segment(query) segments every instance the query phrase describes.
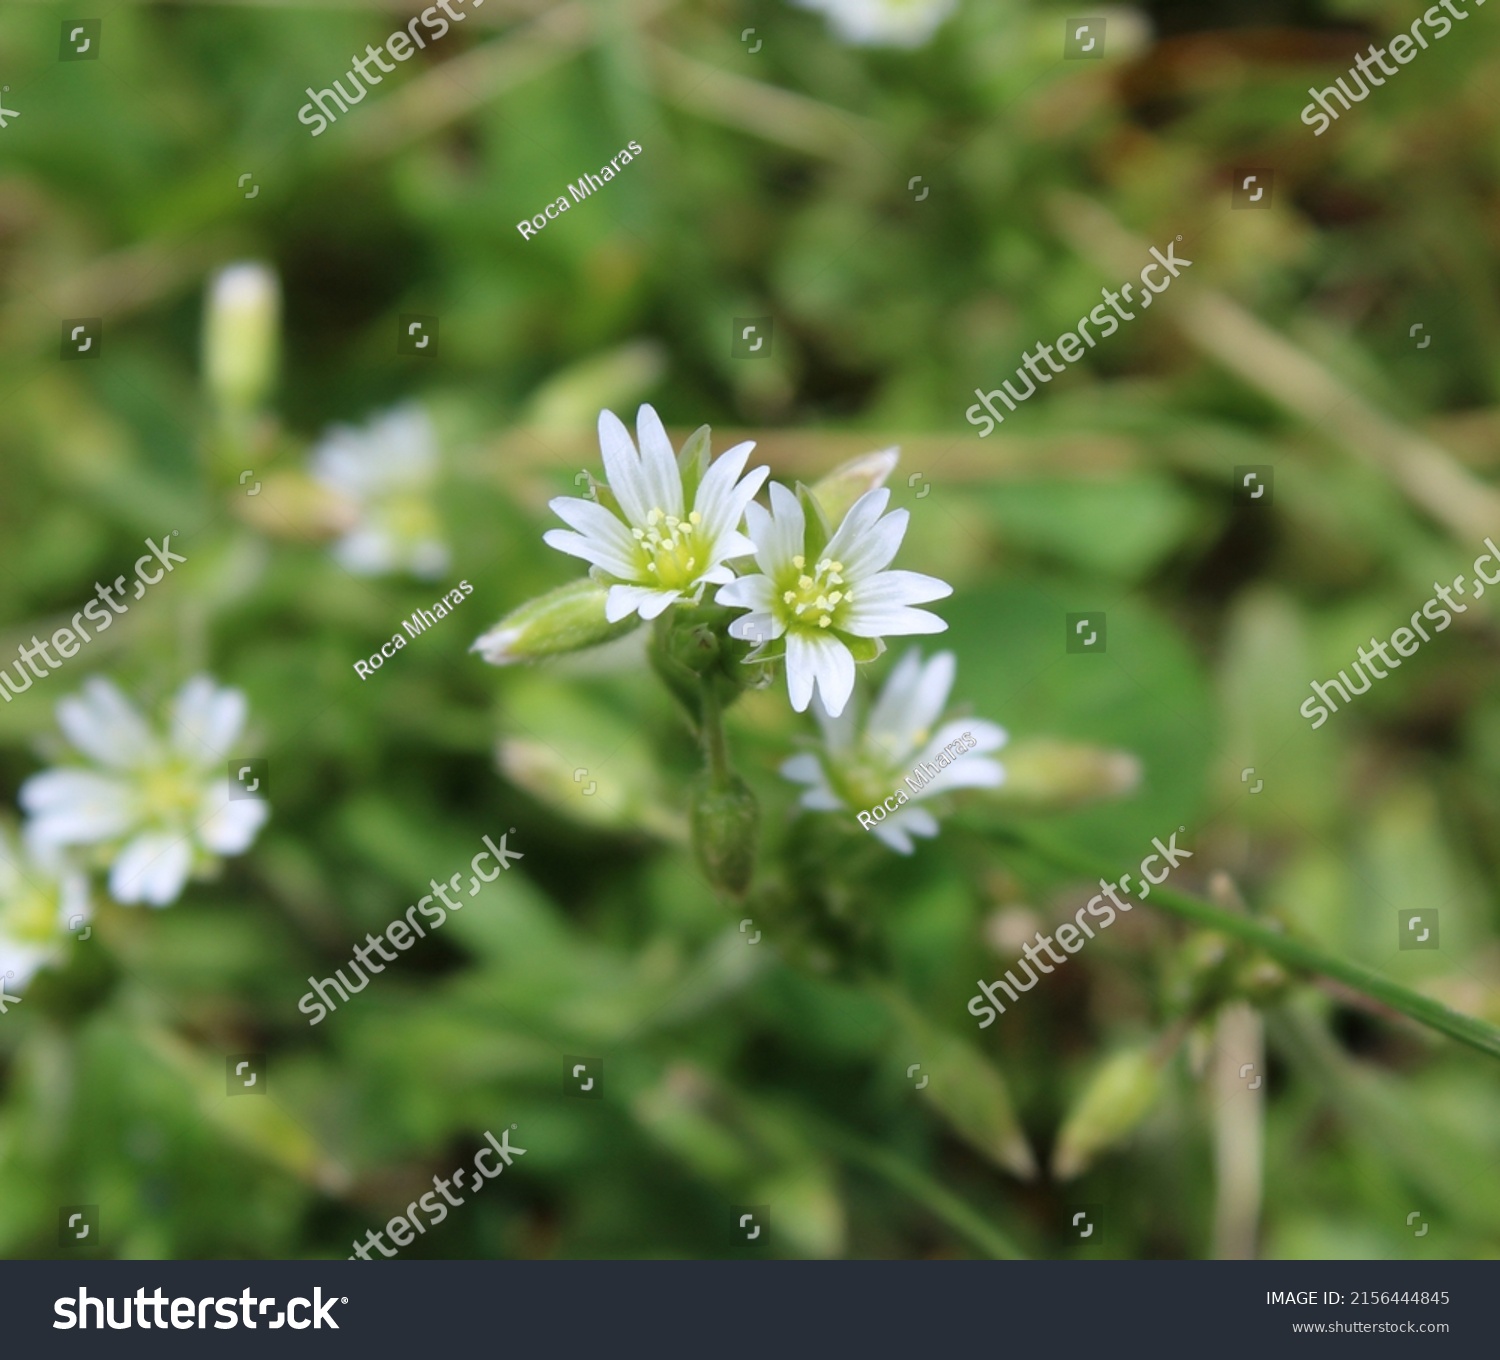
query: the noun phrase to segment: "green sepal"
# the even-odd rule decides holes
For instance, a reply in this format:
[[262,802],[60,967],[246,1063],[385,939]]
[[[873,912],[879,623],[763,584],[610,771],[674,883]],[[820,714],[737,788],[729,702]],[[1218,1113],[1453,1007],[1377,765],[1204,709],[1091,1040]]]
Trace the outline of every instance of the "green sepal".
[[606,617],[608,583],[585,576],[518,606],[473,643],[470,650],[479,652],[490,664],[501,665],[535,661],[601,645],[629,633],[642,622],[635,614],[611,624]]
[[707,471],[710,461],[710,425],[704,424],[694,431],[685,442],[677,457],[678,464],[683,483],[685,511],[691,511],[699,487]]
[[576,473],[570,491],[570,495],[591,499],[623,519],[617,499],[607,484],[596,479],[592,473],[584,470],[582,475],[587,478],[587,488],[581,488]]
[[804,556],[809,570],[823,556],[823,552],[833,533],[823,508],[810,487],[798,480],[795,489],[795,493],[804,510],[806,525],[804,541]]
[[656,621],[647,655],[654,670],[696,721],[700,712],[702,684],[711,683],[720,703],[728,706],[756,677],[752,668],[743,665],[752,645],[730,637],[726,629],[739,612],[711,604],[676,604]]

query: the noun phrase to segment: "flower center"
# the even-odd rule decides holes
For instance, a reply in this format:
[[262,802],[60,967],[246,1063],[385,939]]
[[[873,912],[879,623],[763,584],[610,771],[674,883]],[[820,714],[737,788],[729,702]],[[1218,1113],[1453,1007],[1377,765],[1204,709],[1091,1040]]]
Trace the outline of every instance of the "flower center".
[[438,524],[435,510],[426,496],[418,492],[401,491],[385,496],[371,514],[371,519],[400,544],[409,544],[437,536]]
[[173,822],[197,812],[203,796],[201,781],[185,766],[174,764],[158,767],[145,774],[141,783],[141,810],[147,820]]
[[708,553],[700,531],[702,516],[696,509],[684,520],[674,515],[669,515],[659,508],[653,508],[648,515],[646,528],[633,528],[632,533],[638,544],[644,571],[652,583],[664,589],[686,589],[708,565]]
[[3,916],[4,933],[19,942],[31,944],[45,944],[56,936],[58,904],[55,893],[41,890],[25,885],[5,905]]
[[855,759],[831,769],[832,762],[825,763],[833,787],[849,807],[857,809],[868,808],[885,799],[902,786],[901,775],[891,770],[886,762],[871,759]]
[[852,601],[852,594],[844,583],[842,563],[826,558],[816,563],[811,573],[806,570],[806,558],[800,554],[791,559],[796,575],[787,574],[780,583],[779,602],[781,616],[789,627],[800,627],[809,630],[822,630],[836,625],[842,609]]

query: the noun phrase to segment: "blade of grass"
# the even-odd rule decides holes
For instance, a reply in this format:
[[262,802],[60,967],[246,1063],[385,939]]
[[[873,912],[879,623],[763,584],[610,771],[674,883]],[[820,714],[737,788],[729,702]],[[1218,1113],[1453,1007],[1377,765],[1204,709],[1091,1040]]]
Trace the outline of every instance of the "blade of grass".
[[[1317,945],[1288,933],[1277,924],[1226,910],[1164,886],[1153,887],[1148,904],[1194,924],[1221,932],[1251,945],[1297,973],[1329,977],[1388,1006],[1427,1027],[1496,1058],[1500,1058],[1500,1027],[1455,1011],[1359,963],[1331,954]],[[1058,868],[1108,880],[1118,875],[1108,865],[1084,853],[1056,844],[1030,830],[1010,826],[993,833]]]
[[1028,1258],[1004,1233],[962,1199],[905,1159],[821,1119],[806,1116],[816,1136],[832,1150],[852,1162],[858,1163],[919,1203],[992,1259],[1023,1260]]

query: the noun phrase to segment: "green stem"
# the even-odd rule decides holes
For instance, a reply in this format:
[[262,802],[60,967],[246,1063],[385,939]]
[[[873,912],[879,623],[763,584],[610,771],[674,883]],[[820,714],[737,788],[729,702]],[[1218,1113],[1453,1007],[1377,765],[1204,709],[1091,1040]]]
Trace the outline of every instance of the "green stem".
[[701,688],[701,733],[705,758],[712,785],[717,790],[728,789],[730,782],[730,767],[721,706],[713,677],[704,678]]
[[[1331,978],[1377,1000],[1420,1023],[1494,1057],[1500,1058],[1500,1027],[1453,1010],[1361,964],[1336,956],[1261,919],[1231,912],[1160,885],[1152,889],[1148,903],[1192,923],[1228,935],[1258,949],[1294,971]],[[1052,843],[1030,831],[1011,827],[995,832],[999,837],[1025,849],[1058,868],[1110,880],[1111,870],[1089,855]]]

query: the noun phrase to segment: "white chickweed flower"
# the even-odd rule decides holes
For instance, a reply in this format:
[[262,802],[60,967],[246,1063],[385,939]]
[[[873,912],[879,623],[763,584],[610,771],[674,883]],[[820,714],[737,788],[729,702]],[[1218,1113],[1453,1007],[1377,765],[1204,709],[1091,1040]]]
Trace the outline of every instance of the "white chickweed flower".
[[71,846],[93,846],[100,861],[110,864],[109,891],[118,902],[165,906],[178,898],[190,875],[203,876],[217,866],[217,857],[244,853],[268,817],[268,805],[258,797],[232,797],[226,766],[246,718],[246,698],[239,690],[218,687],[210,677],[198,676],[186,682],[171,705],[169,735],[161,737],[111,682],[95,677],[86,682],[82,693],[58,702],[57,719],[70,744],[97,768],[64,767],[47,770],[25,781],[19,802],[32,819],[26,829],[28,842],[47,853]]
[[706,466],[707,438],[688,441],[692,449],[680,467],[660,418],[650,405],[641,405],[637,420],[639,455],[624,424],[609,410],[600,412],[598,427],[607,485],[599,501],[563,496],[549,502],[553,511],[571,527],[547,531],[543,541],[558,550],[592,563],[595,578],[609,584],[605,619],[612,624],[635,614],[649,622],[681,598],[697,603],[705,586],[734,580],[727,561],[750,554],[755,546],[738,530],[747,507],[770,471],[762,466],[741,477],[754,442],[739,443]]
[[777,482],[770,487],[771,512],[753,503],[747,509],[747,525],[761,574],[742,576],[718,591],[715,602],[753,611],[729,625],[732,637],[764,644],[750,659],[761,660],[772,654],[771,644],[783,639],[790,700],[795,711],[806,711],[815,685],[829,715],[841,714],[853,690],[855,662],[873,659],[883,648],[882,637],[942,632],[948,624],[932,613],[911,606],[941,599],[953,592],[941,579],[909,571],[887,571],[905,534],[909,515],[903,508],[882,517],[891,493],[883,488],[867,492],[856,501],[822,550],[808,550],[806,513],[797,496]]
[[440,537],[440,523],[430,495],[438,466],[436,435],[428,415],[420,406],[409,404],[373,417],[363,429],[342,425],[331,428],[312,453],[313,478],[350,504],[357,520],[333,548],[334,556],[347,570],[358,575],[374,576],[406,571],[422,579],[435,579],[447,572],[451,553]]
[[799,7],[824,13],[838,37],[845,42],[857,46],[891,46],[912,49],[927,43],[936,30],[956,9],[957,0],[793,0]]
[[[890,848],[902,854],[913,853],[912,837],[935,837],[939,824],[929,809],[916,805],[922,800],[960,788],[996,788],[1005,781],[1004,766],[987,756],[1007,743],[1007,732],[996,724],[982,719],[951,720],[934,728],[946,706],[955,675],[955,658],[951,652],[939,652],[925,664],[914,647],[892,671],[862,728],[851,710],[833,718],[817,703],[813,706],[823,732],[822,750],[794,755],[781,766],[783,776],[805,787],[799,802],[811,810],[856,812],[879,805],[898,791],[908,800],[870,828]],[[967,734],[974,744],[956,756],[949,750]]]
[[92,913],[86,877],[56,854],[39,853],[21,845],[5,830],[0,827],[0,981],[15,992],[24,987],[40,968],[60,960],[65,935],[88,920]]

